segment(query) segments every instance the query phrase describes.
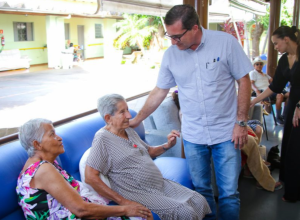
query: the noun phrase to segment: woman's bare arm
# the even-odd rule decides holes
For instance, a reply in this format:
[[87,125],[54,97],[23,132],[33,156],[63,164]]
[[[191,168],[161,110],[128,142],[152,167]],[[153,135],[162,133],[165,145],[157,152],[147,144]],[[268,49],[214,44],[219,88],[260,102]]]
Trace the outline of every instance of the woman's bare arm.
[[151,216],[151,211],[141,205],[117,206],[105,206],[97,204],[89,203],[84,201],[75,189],[73,189],[55,168],[50,164],[46,163],[41,165],[35,175],[33,184],[35,188],[43,189],[51,195],[72,213],[81,218],[83,217],[88,218],[100,218],[100,219],[111,216],[120,216],[124,215],[129,216],[136,216],[140,217]]

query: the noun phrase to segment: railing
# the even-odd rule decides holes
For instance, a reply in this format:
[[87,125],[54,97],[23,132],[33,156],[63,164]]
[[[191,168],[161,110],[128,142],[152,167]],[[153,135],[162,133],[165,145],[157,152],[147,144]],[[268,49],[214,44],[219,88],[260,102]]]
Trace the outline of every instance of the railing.
[[[63,119],[55,122],[53,122],[54,127],[70,122],[73,120],[81,118],[92,114],[97,112],[97,109],[93,109],[93,110],[88,111],[80,114]],[[9,142],[14,141],[18,139],[18,133],[16,133],[0,138],[0,148],[1,146],[1,145]],[[138,95],[131,97],[127,98],[126,100],[127,102],[135,100],[142,97],[147,96],[150,92],[149,90],[148,92],[142,93]]]
[[46,47],[35,47],[33,48],[19,48],[19,50],[30,50],[43,49],[43,50],[48,48]]

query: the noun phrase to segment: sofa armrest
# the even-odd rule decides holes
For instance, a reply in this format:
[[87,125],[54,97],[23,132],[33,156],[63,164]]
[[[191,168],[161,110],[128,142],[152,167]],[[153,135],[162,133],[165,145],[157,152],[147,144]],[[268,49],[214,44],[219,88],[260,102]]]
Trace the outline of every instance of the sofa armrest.
[[165,179],[168,179],[178,183],[190,189],[194,189],[186,160],[186,159],[181,158],[169,157],[162,157],[154,160],[154,162],[162,174]]

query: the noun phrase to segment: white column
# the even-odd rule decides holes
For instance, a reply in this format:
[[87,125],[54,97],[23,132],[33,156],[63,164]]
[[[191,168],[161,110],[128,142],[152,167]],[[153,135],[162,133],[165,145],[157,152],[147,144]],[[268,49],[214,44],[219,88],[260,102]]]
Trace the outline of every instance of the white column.
[[65,42],[64,25],[64,21],[65,17],[53,16],[46,16],[46,29],[47,41],[48,61],[48,67],[51,68],[61,68],[61,63],[62,51],[65,50]]

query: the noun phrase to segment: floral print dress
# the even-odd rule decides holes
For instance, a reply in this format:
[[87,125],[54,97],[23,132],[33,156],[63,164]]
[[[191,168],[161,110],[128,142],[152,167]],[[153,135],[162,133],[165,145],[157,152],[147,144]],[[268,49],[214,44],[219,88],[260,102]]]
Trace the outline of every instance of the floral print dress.
[[[40,220],[44,219],[53,220],[57,220],[61,219],[66,220],[73,219],[71,220],[81,219],[78,218],[54,198],[46,191],[41,189],[33,188],[30,187],[30,182],[33,177],[40,166],[45,163],[49,163],[53,165],[70,185],[80,194],[84,201],[105,205],[110,201],[108,200],[95,193],[90,199],[81,194],[89,191],[87,188],[83,189],[85,186],[81,182],[77,181],[70,175],[66,171],[62,169],[55,160],[53,164],[47,161],[38,161],[27,168],[25,172],[18,177],[17,187],[16,189],[18,197],[18,202],[22,209],[24,213],[26,219],[31,220]],[[135,219],[140,220],[143,218],[131,217],[132,218],[124,217],[108,217],[107,220],[118,220]],[[87,195],[91,195],[90,191]]]

